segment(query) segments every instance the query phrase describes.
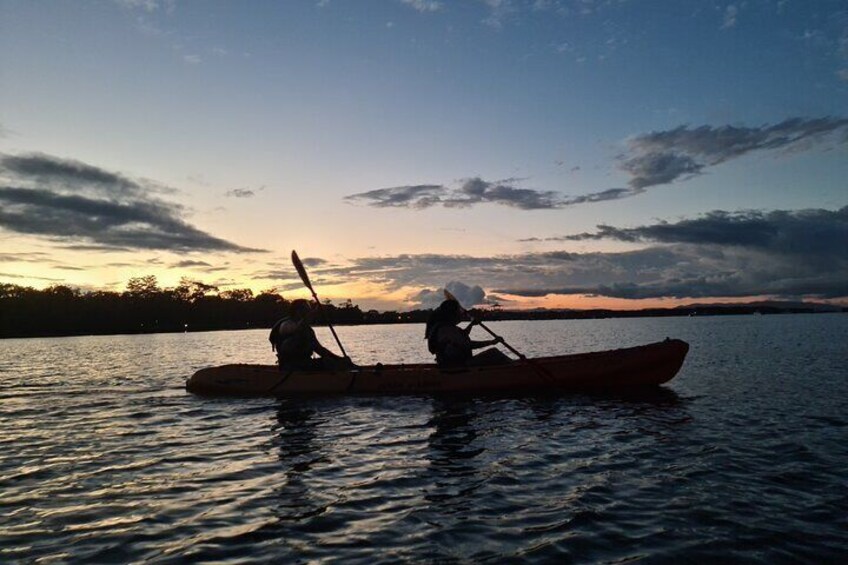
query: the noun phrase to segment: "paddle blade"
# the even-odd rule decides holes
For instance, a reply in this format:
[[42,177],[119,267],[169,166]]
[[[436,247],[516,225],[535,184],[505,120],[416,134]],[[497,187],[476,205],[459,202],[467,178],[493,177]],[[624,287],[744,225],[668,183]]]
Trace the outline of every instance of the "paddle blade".
[[315,292],[314,291],[308,275],[303,264],[299,258],[295,250],[292,250],[291,258],[293,264],[305,286],[311,291]]

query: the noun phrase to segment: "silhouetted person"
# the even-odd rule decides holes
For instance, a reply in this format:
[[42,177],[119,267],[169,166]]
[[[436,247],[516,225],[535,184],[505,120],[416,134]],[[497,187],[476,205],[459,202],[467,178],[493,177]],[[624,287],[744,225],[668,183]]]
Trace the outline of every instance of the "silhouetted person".
[[[316,336],[310,324],[312,308],[309,302],[303,299],[297,299],[291,303],[289,316],[280,319],[273,325],[269,337],[272,347],[272,351],[276,351],[278,360],[281,370],[325,370],[341,368],[351,365],[348,360],[335,354],[321,345]],[[314,352],[321,357],[317,359],[312,357]]]
[[450,368],[498,364],[510,362],[510,358],[496,348],[488,349],[474,356],[472,350],[499,344],[504,341],[500,338],[484,341],[475,341],[470,339],[470,331],[478,322],[472,319],[471,323],[464,329],[457,326],[462,319],[462,311],[458,302],[454,300],[445,300],[433,312],[427,322],[425,333],[429,351],[435,354],[437,364],[442,368]]

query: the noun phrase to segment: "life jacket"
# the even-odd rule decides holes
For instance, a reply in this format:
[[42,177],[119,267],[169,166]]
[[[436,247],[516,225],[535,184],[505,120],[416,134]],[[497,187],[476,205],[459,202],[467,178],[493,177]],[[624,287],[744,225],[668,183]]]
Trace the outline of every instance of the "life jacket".
[[275,323],[271,330],[269,338],[280,362],[293,362],[307,360],[312,357],[314,336],[310,327],[304,323],[299,323],[287,316]]
[[[438,323],[433,325],[427,337],[429,351],[435,354],[437,364],[441,367],[458,367],[465,366],[471,358],[471,352],[470,339],[465,336],[460,329],[449,323]],[[439,339],[439,335],[442,330],[450,330],[453,334],[449,340]],[[458,337],[462,339],[452,339]]]
[[427,334],[426,338],[428,347],[428,351],[432,354],[438,353],[439,349],[439,345],[437,339],[439,329],[445,324],[437,322],[427,329]]

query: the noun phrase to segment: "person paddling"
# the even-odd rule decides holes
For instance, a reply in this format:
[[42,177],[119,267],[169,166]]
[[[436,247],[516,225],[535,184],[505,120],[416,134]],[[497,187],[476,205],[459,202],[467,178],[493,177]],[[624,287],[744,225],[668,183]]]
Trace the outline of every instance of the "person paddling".
[[[277,355],[279,365],[281,370],[328,370],[344,368],[350,365],[349,360],[335,354],[320,344],[310,323],[312,309],[310,303],[303,299],[296,299],[290,305],[290,315],[277,321],[271,329],[269,337],[272,349]],[[317,354],[320,358],[313,358],[313,353]]]
[[470,331],[478,322],[473,319],[465,329],[458,327],[462,317],[462,309],[457,301],[449,299],[442,302],[433,312],[427,322],[425,333],[429,351],[435,354],[437,364],[442,368],[454,368],[468,366],[477,366],[507,363],[513,360],[496,348],[491,348],[473,356],[473,350],[503,343],[503,339],[499,338],[483,341],[475,341],[470,339]]

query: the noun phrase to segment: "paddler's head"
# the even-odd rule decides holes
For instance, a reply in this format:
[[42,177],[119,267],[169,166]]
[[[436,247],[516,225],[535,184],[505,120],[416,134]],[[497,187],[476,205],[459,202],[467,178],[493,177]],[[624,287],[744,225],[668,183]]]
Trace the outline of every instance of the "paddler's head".
[[290,317],[295,320],[298,321],[306,320],[309,316],[312,310],[310,302],[304,299],[296,299],[290,303]]
[[462,311],[459,303],[456,300],[448,299],[442,302],[438,309],[439,309],[443,320],[450,323],[457,324],[462,320]]

